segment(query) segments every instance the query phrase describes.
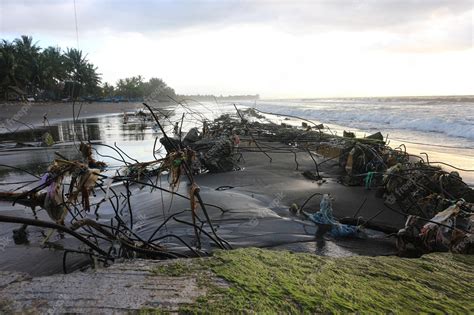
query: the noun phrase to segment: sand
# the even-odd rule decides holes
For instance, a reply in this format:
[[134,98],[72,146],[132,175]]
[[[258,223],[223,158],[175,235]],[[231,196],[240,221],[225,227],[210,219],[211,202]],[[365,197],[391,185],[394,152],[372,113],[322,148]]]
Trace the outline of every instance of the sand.
[[[56,102],[41,103],[25,102],[15,102],[11,103],[0,103],[0,123],[3,123],[3,128],[0,128],[0,132],[9,132],[8,130],[24,129],[26,126],[16,121],[20,121],[27,125],[40,126],[43,124],[45,113],[51,124],[53,121],[72,119],[74,111],[76,117],[84,118],[102,115],[119,114],[125,112],[131,112],[144,107],[141,103],[129,102],[116,103],[96,102],[89,103],[87,102],[79,102],[75,103],[69,102],[60,103]],[[173,103],[161,102],[150,102],[149,105],[156,107],[163,107],[171,105]],[[4,126],[8,126],[7,130]]]
[[[311,194],[330,194],[333,199],[333,207],[335,218],[353,217],[361,205],[366,202],[357,215],[367,219],[372,218],[373,223],[402,228],[406,218],[385,208],[382,199],[375,197],[375,190],[367,190],[363,187],[347,187],[337,181],[343,170],[335,163],[323,163],[320,170],[326,182],[319,184],[304,177],[301,172],[314,169],[314,163],[306,152],[297,152],[296,157],[291,153],[270,153],[272,162],[263,153],[245,151],[240,166],[242,171],[200,175],[195,178],[200,187],[203,201],[224,208],[225,214],[215,207],[207,207],[218,234],[236,248],[250,246],[310,252],[337,257],[356,255],[387,255],[396,253],[394,238],[387,238],[383,235],[373,234],[367,239],[326,239],[315,241],[315,224],[292,215],[288,210],[292,203],[302,205]],[[4,250],[4,254],[0,255],[0,270],[19,271],[37,276],[62,272],[62,252],[43,249],[36,245],[26,246],[16,246],[11,239],[12,230],[19,227],[13,224],[1,224],[0,237],[7,241]],[[145,187],[133,185],[131,201],[135,215],[140,218],[138,233],[146,238],[170,215],[190,208],[190,201]],[[34,125],[42,125],[45,111],[49,120],[63,120],[72,118],[72,104],[31,104],[20,119]],[[83,105],[80,116],[87,117],[133,111],[144,106],[138,103],[94,103]],[[162,235],[175,234],[192,244],[194,240],[193,228],[170,220]],[[33,149],[21,148],[4,154],[2,163],[14,165],[22,159],[26,160]],[[4,214],[31,217],[31,212],[24,207],[1,202],[0,210]],[[16,114],[20,104],[2,104],[0,117],[4,119]],[[68,255],[67,266],[72,270],[88,260],[80,255]],[[68,147],[34,148],[38,153],[54,157],[54,151],[72,150]],[[166,246],[175,251],[188,251],[183,245],[174,239],[165,239]],[[105,204],[100,209],[101,220],[108,221],[113,215],[112,206]],[[319,209],[320,196],[316,196],[305,206],[305,211],[314,212]],[[30,232],[31,244],[37,244],[43,239],[39,229],[33,227]],[[286,144],[261,142],[261,146],[279,149],[289,149]],[[209,239],[203,238],[203,249],[211,254],[215,246]],[[189,187],[183,178],[178,192],[188,196]],[[188,210],[176,217],[181,220],[192,221]],[[68,246],[75,244],[71,237],[61,241],[55,238],[56,242]],[[166,187],[167,179],[164,175],[160,182]],[[242,147],[248,146],[246,139],[242,136]],[[231,186],[226,190],[215,190],[222,186]],[[98,193],[96,201],[103,197]],[[40,217],[46,219],[43,211]],[[255,146],[246,148],[256,150]],[[124,219],[128,218],[125,210]],[[151,104],[163,106],[167,104]]]
[[[219,235],[226,240],[235,248],[251,246],[309,252],[338,257],[356,255],[382,255],[395,254],[396,250],[393,238],[387,238],[383,235],[374,235],[368,239],[344,239],[336,240],[328,237],[324,240],[315,241],[315,224],[292,215],[288,210],[292,203],[302,204],[308,197],[316,192],[323,194],[328,193],[333,197],[333,208],[335,217],[353,216],[366,197],[367,201],[358,214],[368,219],[384,208],[382,199],[375,198],[375,192],[361,187],[347,187],[337,183],[337,177],[341,171],[339,167],[330,163],[324,163],[321,172],[327,181],[320,185],[304,177],[301,172],[314,169],[314,163],[305,152],[297,153],[298,170],[292,153],[271,153],[272,163],[261,152],[245,152],[240,166],[243,170],[230,172],[198,175],[195,179],[201,189],[201,195],[204,202],[221,207],[227,212],[223,213],[217,208],[208,205],[207,209]],[[131,203],[133,208],[136,225],[141,236],[148,237],[165,218],[184,209],[190,209],[190,204],[188,200],[157,191],[151,192],[149,188],[133,185]],[[0,270],[21,271],[35,276],[52,274],[62,272],[62,253],[43,249],[36,246],[17,246],[10,242],[5,249],[6,254],[0,256]],[[161,233],[178,235],[188,242],[194,244],[193,228],[171,221]],[[374,223],[389,224],[396,227],[403,227],[404,217],[386,209],[374,219]],[[30,211],[21,206],[13,206],[3,202],[0,211],[8,211],[9,215],[31,216]],[[67,267],[72,270],[85,261],[84,257],[68,255]],[[167,239],[166,244],[171,250],[186,252],[187,250],[182,244],[174,239]],[[2,224],[0,237],[7,238],[11,237],[13,229],[19,226],[12,224]],[[100,211],[101,219],[107,221],[112,216],[113,210],[109,204],[103,204]],[[305,211],[314,212],[319,209],[320,196],[316,196],[305,207]],[[42,238],[38,228],[32,228],[30,234],[31,244],[37,244]],[[214,244],[205,236],[202,243],[204,250],[210,253],[214,250]],[[184,195],[188,194],[189,186],[183,177],[178,192]],[[76,244],[69,238],[59,240],[55,238],[58,243],[70,246]],[[189,211],[176,217],[189,223],[191,219]],[[285,144],[261,143],[285,149]],[[215,190],[221,186],[232,186],[227,190]],[[167,178],[163,177],[161,181],[163,186],[167,187]],[[99,192],[96,200],[102,198]],[[126,210],[123,216],[127,219]],[[43,211],[41,217],[46,218]]]

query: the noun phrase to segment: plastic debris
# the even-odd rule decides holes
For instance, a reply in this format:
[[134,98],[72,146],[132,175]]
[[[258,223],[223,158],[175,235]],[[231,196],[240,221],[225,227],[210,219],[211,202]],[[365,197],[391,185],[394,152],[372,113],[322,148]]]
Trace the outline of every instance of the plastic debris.
[[42,135],[41,140],[42,146],[48,146],[48,147],[53,145],[54,144],[54,140],[52,135],[48,132],[46,132]]
[[331,202],[329,195],[325,194],[322,199],[320,203],[320,210],[317,212],[312,214],[308,214],[308,218],[319,226],[320,225],[328,225],[331,227],[329,231],[332,237],[354,237],[358,236],[358,227],[339,223],[338,221],[333,218],[333,212]]
[[412,215],[408,217],[405,228],[401,229],[397,234],[397,244],[400,254],[405,255],[410,254],[418,256],[422,254],[437,251],[450,251],[463,254],[474,254],[474,215],[472,212],[474,205],[460,201],[455,204],[438,213],[430,220],[425,220],[419,217]]

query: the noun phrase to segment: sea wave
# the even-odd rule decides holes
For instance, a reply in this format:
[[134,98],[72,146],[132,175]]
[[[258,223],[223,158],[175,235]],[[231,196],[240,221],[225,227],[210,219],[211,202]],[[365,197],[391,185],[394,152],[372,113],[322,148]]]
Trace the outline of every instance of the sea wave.
[[442,109],[432,109],[428,110],[417,107],[404,108],[396,107],[389,107],[378,104],[352,107],[344,106],[328,108],[324,106],[298,106],[294,104],[286,105],[276,103],[268,103],[258,104],[256,108],[266,112],[270,112],[282,115],[292,115],[323,122],[365,130],[372,129],[394,129],[413,130],[430,133],[440,133],[448,136],[465,138],[470,140],[474,140],[474,126],[472,115],[466,115],[466,108],[463,110],[447,105]]

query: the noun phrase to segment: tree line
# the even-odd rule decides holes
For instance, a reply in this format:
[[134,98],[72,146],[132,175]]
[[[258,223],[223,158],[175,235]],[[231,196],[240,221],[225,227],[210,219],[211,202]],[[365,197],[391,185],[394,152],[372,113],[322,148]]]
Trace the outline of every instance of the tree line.
[[175,91],[170,87],[160,78],[151,78],[147,81],[140,75],[118,80],[115,87],[106,83],[103,86],[103,93],[104,97],[118,97],[132,100],[140,99],[163,100],[169,101],[172,98],[176,97]]
[[170,96],[174,98],[175,92],[162,79],[152,78],[147,81],[140,75],[118,80],[115,86],[108,83],[102,83],[101,76],[96,66],[87,59],[87,55],[80,50],[73,48],[68,48],[64,50],[59,47],[52,47],[42,48],[29,36],[24,35],[11,41],[3,39],[0,42],[0,99],[8,100],[33,97],[37,100],[53,100],[78,98],[127,100],[140,99],[158,99]]

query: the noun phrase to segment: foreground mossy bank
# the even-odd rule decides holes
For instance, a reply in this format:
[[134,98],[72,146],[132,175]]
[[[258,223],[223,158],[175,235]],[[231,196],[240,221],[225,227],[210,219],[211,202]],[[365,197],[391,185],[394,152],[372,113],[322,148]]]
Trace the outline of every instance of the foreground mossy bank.
[[[474,257],[444,253],[426,255],[418,259],[404,259],[396,257],[365,257],[331,258],[306,254],[248,248],[231,251],[219,251],[211,259],[200,259],[175,262],[156,270],[156,274],[165,274],[171,276],[197,276],[201,286],[208,293],[194,304],[181,308],[183,312],[205,311],[228,312],[349,312],[354,311],[385,312],[474,313],[474,274],[471,269],[474,264]],[[228,281],[228,287],[217,286],[212,279],[215,275]]]

